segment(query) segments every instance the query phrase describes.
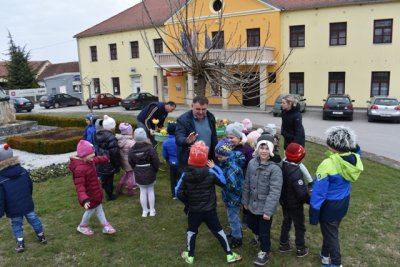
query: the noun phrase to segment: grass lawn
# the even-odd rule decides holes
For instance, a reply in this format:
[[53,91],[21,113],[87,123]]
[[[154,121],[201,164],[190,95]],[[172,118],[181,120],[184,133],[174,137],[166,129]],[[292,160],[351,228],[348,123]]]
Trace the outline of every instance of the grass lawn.
[[[101,233],[101,228],[95,215],[90,222],[96,234],[90,237],[84,236],[75,231],[84,211],[78,204],[71,176],[55,177],[44,182],[34,184],[34,195],[36,210],[44,223],[48,244],[44,245],[37,243],[31,228],[25,221],[25,238],[26,252],[18,254],[14,251],[15,244],[8,219],[4,217],[0,220],[0,266],[186,266],[179,254],[185,249],[187,220],[181,202],[171,199],[168,172],[160,171],[157,178],[156,190],[156,217],[142,218],[138,195],[131,197],[122,194],[116,201],[103,203],[107,218],[117,230],[117,234],[113,236],[106,236]],[[400,195],[397,190],[400,186],[400,171],[364,159],[364,171],[358,181],[353,185],[350,209],[340,228],[343,266],[398,266],[400,262]],[[297,259],[294,251],[283,254],[278,252],[280,225],[282,219],[280,207],[272,224],[272,248],[271,259],[267,266],[320,266],[318,255],[321,244],[321,235],[318,227],[309,225],[306,215],[307,226],[306,242],[310,249],[310,254],[304,258]],[[197,240],[195,262],[195,266],[222,266],[226,264],[226,258],[220,245],[204,225],[200,229]],[[307,154],[305,163],[311,173],[315,172],[317,166],[324,157],[325,147],[307,142]],[[249,242],[252,237],[250,230],[245,230],[244,235],[244,246],[237,251],[243,256],[242,262],[234,264],[238,266],[251,266],[260,248],[250,247]],[[228,233],[226,213],[218,189],[218,211],[221,222]],[[133,121],[132,116],[121,115],[121,120]],[[161,168],[167,170],[165,163]]]

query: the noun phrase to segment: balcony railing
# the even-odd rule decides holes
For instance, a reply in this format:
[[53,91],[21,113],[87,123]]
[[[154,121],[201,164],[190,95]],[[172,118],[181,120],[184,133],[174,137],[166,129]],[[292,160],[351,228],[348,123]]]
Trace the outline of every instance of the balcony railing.
[[[267,47],[249,47],[251,48],[229,49],[212,49],[204,56],[205,51],[200,51],[195,53],[198,59],[203,57],[211,63],[222,63],[226,65],[251,65],[255,64],[260,65],[272,65],[277,62],[273,56],[274,49]],[[179,60],[174,54],[170,53],[155,54],[155,59],[158,64],[163,67],[169,68],[173,68],[184,67],[185,63],[190,66],[190,55],[181,52],[176,54],[181,58]]]

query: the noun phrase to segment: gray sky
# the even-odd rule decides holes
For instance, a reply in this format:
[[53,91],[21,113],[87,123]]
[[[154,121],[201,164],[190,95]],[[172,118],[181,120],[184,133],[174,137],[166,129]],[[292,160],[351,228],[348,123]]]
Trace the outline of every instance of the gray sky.
[[8,31],[10,31],[16,44],[21,47],[26,46],[26,50],[31,52],[31,60],[48,60],[54,63],[59,63],[73,61],[78,61],[78,57],[76,39],[72,37],[78,33],[103,21],[140,2],[140,0],[68,0],[64,1],[50,0],[13,0],[1,5],[0,26],[0,60],[8,60]]

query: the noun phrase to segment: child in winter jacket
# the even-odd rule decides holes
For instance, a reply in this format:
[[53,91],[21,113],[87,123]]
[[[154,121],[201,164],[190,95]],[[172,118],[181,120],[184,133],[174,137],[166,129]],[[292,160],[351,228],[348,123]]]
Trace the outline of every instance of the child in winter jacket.
[[167,131],[169,135],[168,139],[163,143],[162,150],[162,154],[166,161],[169,166],[170,171],[170,175],[171,193],[173,198],[175,199],[175,189],[177,182],[179,178],[179,171],[177,155],[177,148],[175,136],[176,123],[172,122],[168,123],[167,130]]
[[351,187],[352,183],[356,181],[363,170],[363,166],[362,161],[359,155],[351,151],[356,148],[356,137],[353,131],[349,128],[342,126],[333,126],[326,131],[327,137],[327,144],[329,148],[328,157],[318,166],[312,194],[311,196],[309,213],[310,219],[310,224],[315,225],[319,222],[323,240],[322,248],[320,253],[321,261],[324,266],[342,266],[339,239],[339,226],[341,221],[347,213],[349,207]]
[[37,239],[40,243],[45,244],[48,242],[44,235],[42,222],[34,210],[34,203],[32,197],[32,182],[27,170],[22,167],[17,157],[13,157],[13,150],[6,144],[1,144],[0,147],[0,218],[5,214],[10,218],[12,231],[16,241],[16,246],[15,250],[18,252],[23,252],[25,248],[23,226],[23,218],[25,217],[28,222],[32,227],[36,234]]
[[85,128],[82,139],[88,141],[94,145],[95,145],[95,140],[94,140],[96,132],[96,122],[99,118],[99,116],[95,114],[91,113],[90,113],[86,115],[85,120],[85,121],[87,125]]
[[260,243],[261,250],[253,264],[260,265],[264,265],[268,262],[271,245],[270,231],[273,217],[276,211],[281,192],[282,184],[282,172],[280,167],[275,163],[269,160],[273,156],[274,146],[272,142],[265,140],[260,140],[257,144],[253,159],[249,162],[242,194],[242,203],[248,211],[247,220],[248,226],[252,231],[254,235],[258,236]]
[[122,122],[124,123],[120,123],[119,128],[121,134],[117,134],[116,137],[118,141],[119,151],[120,149],[121,166],[125,173],[121,178],[116,188],[116,196],[123,192],[122,191],[125,185],[128,189],[128,195],[131,196],[134,194],[134,188],[136,185],[135,176],[133,170],[128,161],[128,155],[131,148],[135,143],[133,137],[133,133],[132,126],[128,123]]
[[157,153],[153,147],[151,143],[147,137],[145,130],[142,128],[137,128],[134,132],[134,139],[136,142],[129,152],[128,159],[129,163],[133,169],[136,179],[136,181],[140,189],[140,201],[142,208],[142,217],[147,217],[149,213],[151,216],[156,216],[154,186],[155,184],[157,171],[158,171],[160,162]]
[[308,253],[308,249],[305,245],[305,234],[306,230],[305,225],[304,207],[302,206],[306,203],[309,204],[310,197],[308,193],[306,184],[304,183],[303,176],[299,165],[305,155],[305,150],[301,145],[294,143],[290,143],[285,151],[286,158],[282,162],[283,183],[280,200],[280,203],[282,207],[283,217],[281,228],[279,252],[286,252],[291,250],[289,235],[292,223],[293,222],[295,230],[295,242],[297,250],[297,257],[305,257]]
[[216,199],[215,184],[222,187],[226,184],[224,176],[220,168],[211,161],[208,161],[208,148],[203,141],[199,141],[191,146],[189,153],[188,165],[181,177],[176,188],[176,196],[185,204],[188,217],[187,244],[188,251],[182,252],[181,256],[187,263],[192,264],[194,261],[196,239],[200,225],[204,222],[212,233],[218,239],[226,254],[227,262],[231,263],[242,260],[240,255],[231,251],[226,235],[219,221],[216,208]]
[[114,135],[114,131],[116,124],[114,119],[104,114],[104,119],[96,121],[98,122],[97,130],[95,135],[96,151],[96,155],[100,156],[103,155],[107,156],[109,159],[108,163],[96,166],[97,173],[101,180],[103,188],[106,194],[106,199],[109,201],[115,200],[116,196],[113,194],[114,188],[113,182],[115,173],[119,172],[121,163],[120,158],[120,153],[118,143],[118,141]]
[[106,164],[110,161],[107,156],[95,156],[94,146],[85,140],[81,140],[77,146],[77,155],[71,156],[69,165],[67,166],[73,175],[73,180],[80,205],[86,210],[82,218],[81,223],[77,226],[77,231],[85,235],[93,235],[94,233],[89,224],[90,219],[94,213],[95,213],[103,227],[103,234],[113,234],[116,232],[106,219],[102,205],[103,193],[96,172],[95,166],[99,164]]
[[244,157],[242,153],[238,151],[233,151],[234,145],[232,142],[226,139],[221,139],[218,143],[215,149],[215,153],[219,163],[218,163],[224,174],[226,181],[225,187],[222,190],[222,198],[225,204],[227,211],[228,222],[232,231],[230,237],[230,244],[232,248],[242,247],[242,228],[240,218],[240,214],[242,190],[242,186],[244,182],[244,176],[242,170],[237,163],[238,158],[242,157],[244,161]]

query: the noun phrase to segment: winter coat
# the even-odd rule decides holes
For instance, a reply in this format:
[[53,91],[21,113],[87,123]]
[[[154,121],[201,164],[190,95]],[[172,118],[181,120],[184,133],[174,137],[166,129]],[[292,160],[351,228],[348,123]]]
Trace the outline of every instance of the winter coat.
[[73,180],[80,205],[84,206],[85,203],[90,202],[90,209],[95,208],[102,203],[103,193],[100,182],[97,175],[96,170],[96,165],[101,164],[106,164],[110,161],[107,156],[97,156],[91,161],[85,161],[80,158],[76,156],[72,156],[69,163],[68,168],[73,174]]
[[188,212],[202,212],[214,210],[216,209],[216,198],[215,185],[224,186],[226,183],[224,176],[220,168],[216,166],[212,169],[205,167],[200,167],[188,166],[183,173],[175,189],[177,198],[184,203]]
[[178,165],[178,159],[177,152],[176,139],[174,135],[169,135],[168,139],[165,141],[164,142],[162,148],[162,154],[165,159],[169,165],[179,166]]
[[304,128],[302,124],[302,116],[300,112],[300,107],[298,104],[296,107],[292,107],[289,111],[282,110],[282,118],[281,133],[284,138],[284,150],[291,143],[295,143],[305,146],[305,133]]
[[95,137],[95,141],[97,145],[96,150],[96,155],[100,156],[104,155],[108,157],[110,161],[106,164],[99,165],[96,167],[99,175],[108,175],[117,173],[120,169],[121,163],[118,141],[112,132],[112,131],[105,129],[99,129],[96,133]]
[[28,171],[21,166],[17,157],[13,157],[2,161],[0,161],[0,219],[5,214],[10,218],[20,217],[26,215],[34,210],[34,204],[32,194],[33,186]]
[[142,185],[148,185],[153,183],[156,179],[156,174],[159,168],[159,164],[160,164],[157,152],[155,150],[152,145],[146,142],[136,142],[129,152],[128,159],[129,163],[133,169],[135,176],[137,184]]
[[328,151],[328,158],[323,161],[318,167],[314,181],[313,191],[311,196],[309,213],[310,219],[310,224],[316,224],[320,221],[329,222],[340,221],[346,214],[348,210],[352,183],[356,181],[363,170],[363,165],[359,155],[351,152],[339,154]]
[[254,150],[251,146],[246,143],[247,144],[240,144],[233,149],[235,151],[240,151],[243,155],[245,157],[245,161],[240,165],[239,166],[243,168],[243,173],[246,173],[247,168],[248,164],[253,157],[253,154]]
[[128,155],[131,148],[136,143],[132,136],[130,135],[123,135],[117,134],[116,137],[118,141],[118,144],[120,153],[121,165],[122,169],[126,172],[131,171],[133,170],[129,163],[128,159]]
[[247,170],[242,195],[242,204],[247,207],[250,212],[256,215],[261,215],[265,214],[271,217],[276,211],[280,196],[282,187],[282,172],[280,167],[276,163],[269,161],[263,164],[258,156],[250,160]]
[[304,182],[303,175],[300,168],[298,164],[284,161],[282,163],[282,168],[283,182],[281,195],[280,199],[280,203],[284,208],[291,209],[302,207],[304,203],[309,204],[310,200],[310,196],[309,196],[306,184]]
[[[153,102],[142,109],[142,111],[138,114],[137,119],[140,122],[144,124],[147,128],[148,129],[153,129],[153,131],[156,127],[161,128],[164,126],[164,122],[167,116],[168,116],[168,112],[165,109],[165,103],[163,102]],[[156,125],[151,121],[154,119],[158,119],[159,123]]]
[[[190,148],[192,144],[187,144],[186,139],[191,132],[196,132],[196,128],[195,128],[193,112],[190,110],[180,116],[177,120],[177,124],[175,134],[176,139],[176,143],[178,147],[178,164],[180,167],[184,167],[188,165],[188,161]],[[209,148],[209,153],[208,158],[214,160],[215,157],[214,152],[215,147],[218,141],[217,138],[215,116],[210,112],[208,110],[206,114],[212,134],[211,139],[211,145]]]
[[86,127],[83,134],[82,139],[87,141],[95,145],[95,141],[96,127],[94,124],[93,124],[86,126]]
[[242,168],[237,164],[237,154],[243,154],[239,151],[235,151],[231,152],[227,160],[220,162],[219,166],[223,172],[224,176],[226,180],[226,184],[222,191],[222,198],[224,202],[227,207],[239,207],[241,204],[242,193],[242,189],[244,181],[244,177]]

